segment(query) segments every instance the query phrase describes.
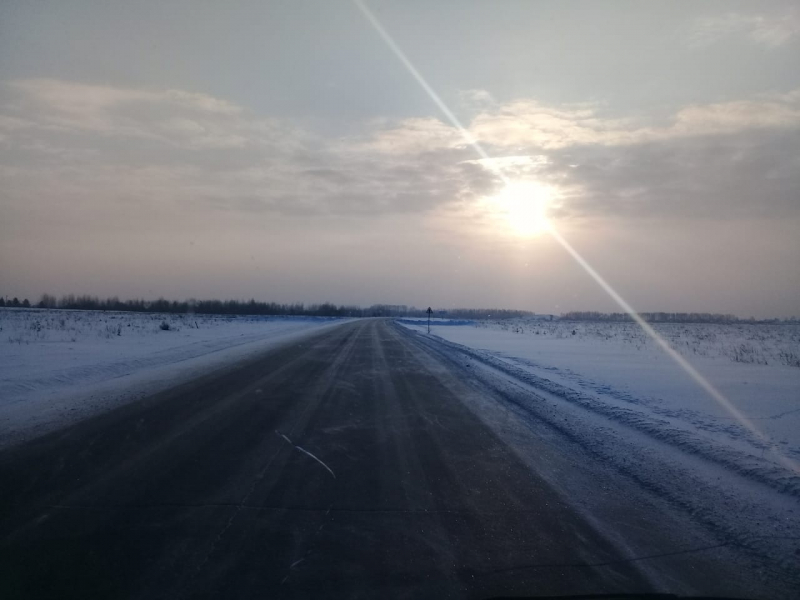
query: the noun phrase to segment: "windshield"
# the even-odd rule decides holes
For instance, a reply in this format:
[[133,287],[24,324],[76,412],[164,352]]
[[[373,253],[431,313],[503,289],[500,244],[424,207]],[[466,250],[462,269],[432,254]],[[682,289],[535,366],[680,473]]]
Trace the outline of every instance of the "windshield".
[[4,2],[0,8],[0,509],[0,597],[487,597],[657,593],[755,598],[791,598],[800,585],[800,12],[794,2],[296,0],[143,2]]

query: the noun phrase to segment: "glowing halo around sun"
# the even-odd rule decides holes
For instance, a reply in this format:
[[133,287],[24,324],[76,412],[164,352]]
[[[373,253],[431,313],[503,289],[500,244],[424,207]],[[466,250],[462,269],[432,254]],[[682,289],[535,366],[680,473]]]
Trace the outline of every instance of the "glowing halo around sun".
[[550,230],[551,226],[548,217],[548,210],[553,202],[555,194],[553,189],[535,181],[511,181],[496,195],[490,198],[491,210],[499,217],[506,221],[507,226],[512,232],[521,237],[533,237]]

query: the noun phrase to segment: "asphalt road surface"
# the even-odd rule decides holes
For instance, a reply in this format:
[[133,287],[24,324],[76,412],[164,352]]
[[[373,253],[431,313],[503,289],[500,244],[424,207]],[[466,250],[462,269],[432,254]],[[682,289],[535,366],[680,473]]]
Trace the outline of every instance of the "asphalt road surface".
[[350,322],[221,371],[0,453],[0,598],[77,598],[472,597],[652,590],[636,562],[622,561],[617,550],[567,504],[463,403],[462,396],[475,391],[411,335],[383,319]]

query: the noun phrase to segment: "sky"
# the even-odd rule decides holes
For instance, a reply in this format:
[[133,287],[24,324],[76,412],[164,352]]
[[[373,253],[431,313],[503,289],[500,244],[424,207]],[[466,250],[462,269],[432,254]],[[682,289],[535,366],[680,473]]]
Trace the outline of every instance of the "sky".
[[447,307],[506,307],[556,314],[571,310],[618,310],[616,304],[550,234],[555,230],[638,311],[718,312],[760,317],[800,315],[800,9],[795,2],[363,1],[364,5],[464,130],[460,130],[396,55],[357,3],[349,0],[224,2],[5,2],[0,3],[0,295],[36,298],[43,293],[156,298],[247,298],[284,302],[384,303]]

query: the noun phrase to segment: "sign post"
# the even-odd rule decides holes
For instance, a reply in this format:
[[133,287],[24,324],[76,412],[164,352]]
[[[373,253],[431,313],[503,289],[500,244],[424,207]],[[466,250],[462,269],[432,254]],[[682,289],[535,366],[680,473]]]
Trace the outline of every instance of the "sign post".
[[431,307],[428,307],[427,311],[426,311],[428,316],[427,329],[427,333],[430,334],[430,321],[431,315],[433,311],[432,311]]

